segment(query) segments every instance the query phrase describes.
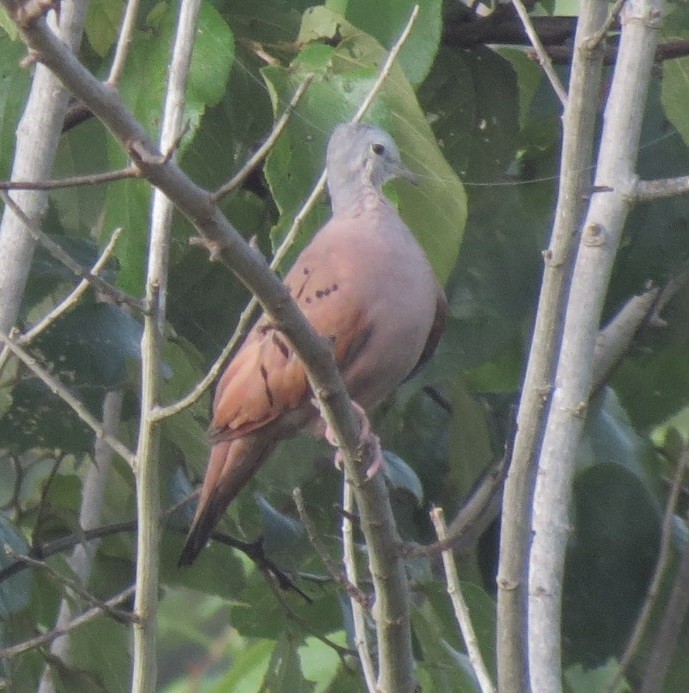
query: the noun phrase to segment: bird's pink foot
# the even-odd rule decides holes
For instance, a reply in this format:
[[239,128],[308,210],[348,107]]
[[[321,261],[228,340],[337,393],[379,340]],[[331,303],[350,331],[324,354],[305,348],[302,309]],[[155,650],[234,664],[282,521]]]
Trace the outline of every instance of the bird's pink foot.
[[[352,400],[352,405],[360,421],[360,430],[358,446],[358,450],[369,453],[365,456],[373,460],[366,471],[366,478],[369,479],[375,476],[383,467],[385,463],[379,438],[372,432],[370,422],[366,413],[360,405]],[[337,469],[342,470],[344,462],[344,459],[334,432],[328,424],[324,434],[326,439],[332,446],[336,448],[334,463]]]

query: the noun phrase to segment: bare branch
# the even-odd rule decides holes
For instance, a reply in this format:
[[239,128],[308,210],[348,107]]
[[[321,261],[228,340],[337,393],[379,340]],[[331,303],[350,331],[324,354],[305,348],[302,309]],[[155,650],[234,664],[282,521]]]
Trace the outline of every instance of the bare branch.
[[103,440],[134,469],[136,468],[136,457],[125,445],[105,431],[100,423],[71,392],[67,390],[65,386],[38,364],[36,360],[4,334],[0,332],[0,341],[38,377],[47,385],[50,390],[72,408],[79,418],[91,428],[97,436]]
[[[134,628],[132,693],[147,693],[155,689],[157,660],[157,618],[159,561],[161,532],[160,513],[159,444],[160,430],[151,414],[160,399],[161,368],[165,340],[170,238],[174,203],[159,188],[153,194],[148,262],[146,281],[146,300],[152,311],[144,319],[144,328],[141,343],[141,391],[139,435],[137,445],[136,492],[138,525],[136,551],[136,578],[135,611],[139,618]],[[130,151],[149,165],[164,166],[174,161],[176,150],[186,130],[183,121],[186,93],[197,29],[201,0],[190,0],[181,3],[167,85],[160,139],[160,151],[164,152],[163,157],[136,142],[130,142]]]
[[87,186],[99,185],[130,178],[138,178],[142,174],[135,168],[129,167],[121,170],[109,172],[70,177],[61,179],[44,181],[0,181],[0,190],[43,190],[41,191]]
[[[377,689],[376,676],[376,670],[371,655],[366,618],[368,608],[364,608],[364,604],[350,595],[350,602],[352,609],[354,632],[354,643],[359,656],[359,661],[367,688],[370,693],[376,693]],[[345,475],[343,487],[343,515],[342,519],[343,559],[347,580],[358,590],[359,579],[357,573],[356,555],[354,537],[354,529],[352,519],[352,514],[354,510],[354,500],[352,488]]]
[[126,63],[126,59],[136,26],[136,20],[139,8],[140,0],[128,0],[120,29],[118,35],[118,40],[113,61],[107,82],[114,87],[118,85]]
[[537,460],[553,385],[557,351],[560,345],[565,308],[585,197],[591,186],[590,173],[602,68],[602,52],[600,48],[592,52],[584,49],[584,43],[606,20],[606,4],[592,0],[585,0],[581,5],[575,40],[576,50],[569,83],[569,98],[565,110],[559,192],[553,230],[548,249],[544,254],[545,265],[533,335],[517,418],[517,427],[512,459],[503,497],[498,584],[498,688],[503,693],[519,693],[529,689],[528,660],[524,634],[527,628],[527,577],[528,553],[531,540],[531,512]]
[[79,582],[68,577],[58,572],[45,562],[25,555],[21,555],[16,553],[6,545],[5,552],[12,558],[19,562],[44,571],[54,579],[86,602],[96,607],[102,612],[122,623],[136,622],[136,616],[130,612],[121,610],[110,606],[105,602],[97,598],[82,586]]
[[[666,676],[676,650],[689,605],[689,542],[685,542],[681,551],[680,560],[664,612],[661,619],[650,653],[646,657],[643,679],[638,688],[639,693],[655,693],[663,690]],[[685,516],[684,521],[686,526],[687,519]]]
[[457,514],[446,531],[446,538],[428,545],[409,543],[402,545],[401,552],[404,557],[431,556],[450,549],[460,552],[465,551],[477,541],[480,535],[497,516],[500,508],[502,488],[508,471],[508,462],[511,457],[511,442],[506,447],[504,456],[493,468],[488,470],[461,506]]
[[552,62],[539,37],[533,26],[530,18],[522,0],[512,0],[512,3],[518,14],[524,26],[524,28],[535,50],[538,60],[561,103],[563,107],[567,105],[567,93],[557,73],[554,69]]
[[292,113],[304,94],[306,90],[313,80],[314,75],[308,75],[304,81],[298,87],[284,111],[282,115],[275,124],[270,134],[261,146],[246,163],[228,182],[223,185],[215,192],[213,196],[216,201],[228,194],[240,186],[250,174],[263,160],[267,156],[287,124]]
[[662,0],[641,0],[636,3],[626,3],[623,13],[620,46],[605,114],[595,181],[596,186],[610,186],[613,191],[593,195],[584,224],[571,283],[553,394],[540,456],[533,510],[533,537],[530,557],[528,631],[531,689],[541,691],[560,690],[562,678],[561,651],[561,606],[565,551],[570,532],[568,515],[575,458],[581,437],[591,392],[595,347],[606,293],[625,220],[631,205],[628,193],[637,182],[634,168],[638,153],[642,119],[664,5]]
[[0,190],[0,197],[12,211],[22,222],[32,237],[46,249],[53,257],[64,265],[76,276],[89,282],[104,293],[112,297],[118,303],[123,303],[145,313],[146,307],[142,301],[129,295],[95,275],[75,261],[70,255],[63,250],[61,246],[50,238],[37,224],[32,221],[5,191]]
[[[449,548],[442,552],[443,562],[447,584],[447,591],[450,597],[454,610],[456,619],[462,635],[473,671],[478,681],[482,693],[494,693],[495,689],[482,657],[471,619],[470,612],[462,594],[453,554]],[[442,508],[434,508],[430,513],[430,517],[433,523],[439,542],[444,543],[447,538],[447,530],[445,523]]]
[[352,583],[347,580],[346,577],[329,554],[320,537],[317,530],[306,509],[302,493],[300,487],[295,487],[292,493],[300,519],[305,529],[310,543],[313,548],[323,563],[334,582],[348,594],[353,599],[366,608],[370,608],[370,601],[367,596],[363,593]]
[[[10,658],[36,648],[41,647],[94,619],[103,615],[104,610],[100,605],[85,612],[80,616],[75,618],[63,627],[52,630],[47,633],[37,636],[19,644],[0,649],[0,659]],[[103,602],[107,610],[112,610],[120,604],[128,599],[134,592],[134,587],[131,586],[113,597]]]
[[639,181],[636,186],[636,190],[634,196],[635,201],[642,202],[666,198],[689,193],[689,176],[682,176],[674,178],[643,181]]
[[151,420],[158,421],[170,417],[195,403],[218,377],[226,361],[235,349],[240,340],[246,335],[255,311],[258,306],[258,301],[254,295],[241,315],[235,331],[229,341],[202,380],[183,398],[174,403],[164,407],[158,406],[151,411]]
[[[68,93],[49,69],[39,63],[35,69],[27,102],[17,129],[14,156],[10,177],[19,180],[44,180],[50,178],[69,98]],[[22,221],[5,208],[0,225],[0,322],[0,332],[8,333],[17,320],[35,249],[36,241],[26,230]],[[66,52],[71,53],[80,46],[88,4],[80,2],[67,2],[61,7],[59,27],[53,13],[48,20],[39,20],[45,25],[50,24],[56,32]],[[47,193],[40,191],[17,191],[15,199],[30,219],[41,219],[48,204]],[[10,13],[21,3],[11,2]]]

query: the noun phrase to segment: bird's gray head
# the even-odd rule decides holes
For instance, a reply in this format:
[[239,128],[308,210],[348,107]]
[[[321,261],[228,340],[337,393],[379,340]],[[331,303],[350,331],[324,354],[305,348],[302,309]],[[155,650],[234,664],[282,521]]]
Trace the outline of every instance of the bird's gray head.
[[330,139],[327,152],[328,184],[335,214],[349,207],[360,198],[367,187],[380,191],[384,183],[394,178],[403,177],[416,183],[416,176],[402,163],[398,148],[390,135],[379,128],[368,124],[344,124],[337,127]]

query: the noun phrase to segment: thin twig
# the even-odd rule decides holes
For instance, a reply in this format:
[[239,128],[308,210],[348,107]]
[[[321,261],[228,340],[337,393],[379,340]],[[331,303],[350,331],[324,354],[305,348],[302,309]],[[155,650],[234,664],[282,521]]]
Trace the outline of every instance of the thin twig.
[[[362,604],[350,596],[350,602],[352,610],[355,646],[359,655],[360,664],[366,685],[369,693],[374,693],[377,689],[376,671],[371,654],[368,635],[367,618],[367,613]],[[343,560],[347,581],[358,589],[359,580],[357,573],[356,556],[352,515],[354,511],[354,500],[352,487],[347,478],[346,471],[343,486],[343,504],[342,525],[343,549]]]
[[[0,353],[0,374],[2,373],[10,357],[12,352],[4,345]],[[20,330],[16,327],[12,327],[9,333],[9,338],[13,340],[20,335]]]
[[366,608],[370,608],[370,601],[366,595],[358,589],[355,585],[348,581],[345,575],[328,552],[321,539],[315,526],[306,509],[304,502],[302,493],[300,487],[295,487],[292,494],[301,521],[306,531],[309,541],[326,568],[335,583],[345,591],[350,597]]
[[590,50],[597,48],[604,40],[608,32],[616,21],[621,10],[626,0],[616,0],[610,11],[607,20],[595,34],[591,37],[587,43],[587,48]]
[[[645,652],[643,669],[636,690],[640,693],[656,693],[667,689],[664,684],[677,649],[689,606],[689,543],[685,541],[679,552],[679,558],[674,577],[668,591],[669,595],[662,613],[658,619],[652,644],[649,650]],[[682,526],[686,529],[688,519],[685,513]]]
[[[469,609],[463,597],[452,551],[448,549],[442,552],[442,556],[447,584],[447,591],[452,603],[457,621],[466,647],[468,656],[474,673],[478,681],[482,693],[494,693],[495,687],[485,665],[471,620]],[[438,540],[442,543],[446,538],[446,528],[442,508],[434,508],[430,513],[430,517],[434,525]]]
[[57,243],[41,230],[38,224],[34,223],[4,190],[0,190],[0,197],[11,210],[22,222],[32,237],[50,253],[53,257],[64,265],[74,274],[81,279],[85,279],[89,281],[97,288],[107,295],[112,296],[117,303],[124,303],[139,311],[146,312],[146,307],[144,302],[129,295],[90,272],[76,261]]
[[158,421],[171,416],[194,404],[217,378],[225,363],[236,347],[239,341],[244,337],[247,332],[255,311],[259,304],[253,295],[243,312],[232,336],[204,377],[197,384],[186,396],[174,403],[164,407],[160,406],[154,408],[150,414],[151,420]]
[[76,176],[59,179],[43,181],[0,181],[0,190],[51,190],[78,187],[100,185],[130,178],[139,178],[141,175],[138,169],[131,166],[127,168],[109,172]]
[[117,44],[113,61],[107,83],[115,87],[117,87],[126,63],[127,56],[133,37],[134,32],[136,28],[136,22],[140,0],[129,0],[127,4],[118,36]]
[[671,550],[675,512],[685,471],[689,466],[689,443],[685,442],[680,455],[668,498],[662,525],[660,541],[660,548],[653,576],[648,586],[645,599],[623,655],[620,660],[618,670],[608,689],[608,693],[615,693],[624,675],[640,646],[658,597],[661,585],[671,554]]
[[567,105],[567,93],[557,73],[554,68],[550,57],[547,52],[534,28],[530,18],[522,0],[512,0],[513,5],[518,14],[531,43],[537,55],[539,62],[550,82],[563,107]]
[[79,418],[91,428],[97,436],[103,440],[134,469],[136,465],[136,457],[123,443],[106,433],[100,423],[75,396],[71,394],[63,384],[49,373],[37,363],[36,359],[29,355],[26,351],[16,344],[6,335],[0,332],[0,339],[9,349],[18,358],[41,380],[47,385],[50,390],[72,408]]
[[96,597],[76,581],[58,572],[45,562],[25,555],[18,554],[6,545],[5,548],[7,555],[19,562],[24,563],[32,567],[40,569],[46,572],[55,580],[84,600],[121,623],[129,623],[137,621],[136,615],[130,612],[114,608]]
[[314,75],[310,73],[298,87],[280,118],[276,122],[270,134],[259,148],[236,174],[226,183],[221,186],[213,195],[213,199],[217,201],[240,186],[250,174],[261,162],[267,156],[287,124],[292,113],[304,94],[306,90],[313,80]]
[[[24,346],[31,342],[35,337],[46,329],[52,324],[63,314],[72,308],[91,285],[90,280],[84,279],[66,297],[37,323],[25,333],[18,336],[14,341],[18,344]],[[90,272],[93,276],[97,276],[109,259],[113,251],[114,247],[122,233],[122,229],[118,228],[113,233],[110,239],[96,262],[92,267]]]
[[[66,625],[30,639],[21,643],[1,649],[0,650],[0,659],[8,659],[33,649],[43,646],[94,619],[102,615],[105,611],[99,606],[90,609],[72,620]],[[127,600],[134,593],[134,587],[131,586],[113,597],[103,602],[103,604],[108,610],[112,610],[117,605]]]
[[[141,341],[141,375],[139,433],[137,442],[136,501],[138,524],[136,547],[136,589],[134,609],[140,619],[134,626],[131,693],[148,693],[156,688],[157,663],[157,617],[161,536],[160,509],[160,473],[159,468],[160,428],[150,414],[161,398],[161,367],[166,339],[166,310],[169,275],[169,254],[174,204],[170,197],[158,188],[153,191],[146,282],[146,299],[152,310],[144,319],[144,328]],[[180,4],[164,102],[159,148],[163,156],[150,156],[147,147],[140,148],[138,143],[132,143],[131,148],[149,162],[162,166],[174,162],[176,151],[187,128],[183,123],[187,89],[202,0],[188,0]]]

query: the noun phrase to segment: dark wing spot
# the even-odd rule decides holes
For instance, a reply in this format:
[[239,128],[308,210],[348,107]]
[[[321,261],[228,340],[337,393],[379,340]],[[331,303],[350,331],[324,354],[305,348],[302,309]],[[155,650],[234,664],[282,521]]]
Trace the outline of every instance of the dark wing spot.
[[306,303],[309,304],[313,301],[312,300],[311,297],[306,297],[305,300]]
[[268,381],[268,374],[267,370],[262,363],[260,366],[260,372],[262,377],[264,381],[264,385],[266,396],[271,407],[274,406],[274,401],[273,397]]
[[332,291],[337,291],[339,288],[338,284],[336,283],[332,285]]
[[303,274],[308,276],[309,275],[311,271],[308,267],[304,267],[303,270]]

